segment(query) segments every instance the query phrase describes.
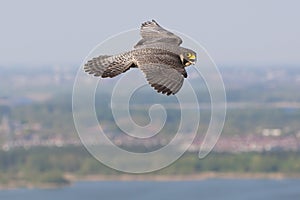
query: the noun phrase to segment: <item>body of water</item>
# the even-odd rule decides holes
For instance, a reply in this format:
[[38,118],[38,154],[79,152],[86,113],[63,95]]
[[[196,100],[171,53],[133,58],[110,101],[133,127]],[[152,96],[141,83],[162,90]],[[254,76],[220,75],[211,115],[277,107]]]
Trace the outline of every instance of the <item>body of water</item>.
[[261,179],[245,180],[223,179],[208,179],[210,180],[192,181],[165,181],[161,182],[149,181],[110,181],[88,182],[78,182],[68,187],[53,189],[20,189],[0,190],[0,200],[157,200],[161,199],[168,200],[180,200],[184,199],[191,200],[198,200],[202,199],[207,200],[254,200],[295,200],[300,199],[300,179],[269,180]]

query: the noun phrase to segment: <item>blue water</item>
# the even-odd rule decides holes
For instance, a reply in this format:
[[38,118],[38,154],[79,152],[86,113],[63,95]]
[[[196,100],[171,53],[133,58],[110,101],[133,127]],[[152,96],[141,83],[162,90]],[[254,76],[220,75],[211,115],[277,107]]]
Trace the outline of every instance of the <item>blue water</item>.
[[0,190],[0,200],[103,200],[109,199],[112,200],[158,200],[162,199],[167,200],[180,200],[184,199],[193,200],[199,200],[203,199],[208,200],[249,200],[300,200],[300,180],[287,179],[281,180],[265,180],[261,179],[257,180],[241,180],[209,179],[211,180],[195,181],[165,182],[139,181],[127,181],[129,182],[115,181],[87,182],[79,182],[69,187],[54,189],[24,189]]

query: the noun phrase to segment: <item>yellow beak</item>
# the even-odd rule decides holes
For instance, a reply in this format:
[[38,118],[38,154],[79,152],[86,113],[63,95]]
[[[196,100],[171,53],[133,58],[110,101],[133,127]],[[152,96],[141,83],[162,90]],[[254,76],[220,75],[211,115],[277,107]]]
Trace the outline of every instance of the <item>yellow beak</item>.
[[189,56],[190,61],[191,60],[195,60],[196,59],[196,55],[192,54]]

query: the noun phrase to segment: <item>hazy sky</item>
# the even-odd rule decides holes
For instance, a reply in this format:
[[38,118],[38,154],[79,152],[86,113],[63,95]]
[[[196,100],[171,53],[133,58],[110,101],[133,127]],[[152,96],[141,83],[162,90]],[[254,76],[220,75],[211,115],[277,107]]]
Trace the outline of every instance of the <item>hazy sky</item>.
[[40,1],[29,0],[23,1],[9,0],[0,2],[0,65],[67,65],[80,64],[92,48],[110,36],[125,30],[139,27],[142,22],[154,18],[163,26],[189,35],[205,47],[218,65],[280,65],[284,64],[293,65],[300,65],[300,27],[299,23],[300,17],[300,1],[251,0],[247,1],[238,0],[214,1],[185,0],[179,1],[174,0],[128,1],[123,0],[117,1],[113,0],[99,1]]

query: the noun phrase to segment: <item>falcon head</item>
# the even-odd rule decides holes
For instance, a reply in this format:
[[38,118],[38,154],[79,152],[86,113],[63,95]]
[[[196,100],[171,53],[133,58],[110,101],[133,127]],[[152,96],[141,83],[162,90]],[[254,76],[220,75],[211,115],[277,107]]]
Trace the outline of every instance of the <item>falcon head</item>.
[[195,63],[197,59],[196,58],[196,54],[195,52],[191,50],[187,50],[180,54],[180,58],[182,63],[184,66],[188,66],[192,64],[196,64]]

